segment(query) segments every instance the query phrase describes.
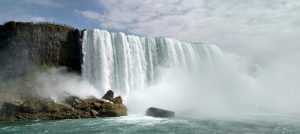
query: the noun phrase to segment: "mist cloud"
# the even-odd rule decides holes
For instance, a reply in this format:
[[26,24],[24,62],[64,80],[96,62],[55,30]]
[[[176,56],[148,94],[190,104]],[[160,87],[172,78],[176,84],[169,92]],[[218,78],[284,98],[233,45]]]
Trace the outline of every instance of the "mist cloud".
[[50,98],[55,100],[58,101],[62,101],[65,97],[72,96],[76,96],[81,98],[94,97],[100,98],[100,92],[93,86],[86,81],[82,79],[79,75],[72,73],[68,72],[65,68],[51,68],[45,71],[39,71],[35,73],[36,78],[34,79],[33,80],[33,86],[34,92],[32,93],[40,97]]

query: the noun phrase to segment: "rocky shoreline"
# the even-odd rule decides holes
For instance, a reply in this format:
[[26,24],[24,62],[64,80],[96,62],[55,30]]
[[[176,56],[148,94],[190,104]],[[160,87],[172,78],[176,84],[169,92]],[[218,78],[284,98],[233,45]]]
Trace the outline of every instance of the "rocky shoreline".
[[120,96],[114,97],[114,93],[110,90],[104,95],[102,99],[100,99],[93,97],[82,99],[78,97],[72,96],[66,97],[63,102],[56,102],[51,99],[43,99],[39,98],[23,101],[22,103],[10,102],[5,102],[2,107],[0,114],[0,121],[5,121],[12,120],[10,121],[25,120],[45,120],[68,119],[88,118],[103,117],[110,117],[127,116],[127,109],[125,105],[124,105]]

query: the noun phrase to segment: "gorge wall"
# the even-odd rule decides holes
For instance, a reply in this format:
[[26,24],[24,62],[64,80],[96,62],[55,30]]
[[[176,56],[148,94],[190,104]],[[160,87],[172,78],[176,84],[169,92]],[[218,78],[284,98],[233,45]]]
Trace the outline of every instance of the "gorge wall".
[[32,65],[51,66],[65,66],[69,69],[76,72],[80,73],[81,69],[82,54],[81,49],[81,31],[72,27],[64,25],[45,23],[14,22],[12,21],[4,24],[5,25],[0,25],[0,76],[4,79],[15,78],[32,69]]

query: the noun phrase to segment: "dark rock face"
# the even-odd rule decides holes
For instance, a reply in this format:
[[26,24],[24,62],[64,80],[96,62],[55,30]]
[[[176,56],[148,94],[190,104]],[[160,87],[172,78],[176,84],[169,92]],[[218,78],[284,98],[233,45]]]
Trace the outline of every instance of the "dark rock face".
[[0,120],[43,120],[64,119],[87,118],[98,117],[112,117],[123,116],[127,115],[127,108],[121,103],[114,103],[110,101],[95,98],[81,99],[77,97],[71,96],[65,99],[65,102],[57,103],[50,99],[32,99],[29,101],[25,101],[20,104],[16,104],[8,102],[4,102],[0,115]]
[[13,78],[23,74],[34,65],[53,66],[65,66],[74,71],[80,72],[81,68],[81,61],[82,57],[81,46],[81,32],[77,29],[68,26],[62,25],[53,24],[45,23],[36,23],[14,22],[9,22],[3,25],[0,25],[0,75],[5,78]]
[[102,99],[111,100],[114,98],[114,92],[111,90],[107,91],[106,93],[102,98]]
[[162,109],[151,107],[147,109],[146,114],[147,116],[160,117],[175,117],[175,112]]
[[6,115],[11,115],[17,113],[19,110],[20,112],[20,109],[19,104],[17,104],[9,102],[5,102],[3,105],[1,110],[3,114],[4,113]]

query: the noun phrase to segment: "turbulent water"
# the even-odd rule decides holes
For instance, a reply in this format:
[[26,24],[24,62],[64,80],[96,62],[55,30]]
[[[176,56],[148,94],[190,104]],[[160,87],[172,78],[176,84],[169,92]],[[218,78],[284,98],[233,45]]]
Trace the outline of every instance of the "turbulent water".
[[211,61],[222,54],[219,48],[213,45],[207,44],[181,42],[173,39],[165,38],[161,38],[143,37],[131,35],[126,35],[123,33],[117,33],[109,32],[105,30],[94,29],[92,30],[88,30],[84,32],[83,43],[83,54],[84,54],[82,70],[83,70],[83,76],[98,88],[102,90],[112,89],[127,94],[134,90],[143,90],[147,85],[151,85],[160,76],[159,69],[161,67],[173,67],[180,66],[196,73],[201,64],[208,64],[203,62]]
[[141,116],[126,116],[128,117],[107,118],[85,119],[68,120],[52,121],[43,121],[21,122],[0,122],[0,133],[7,134],[33,134],[40,133],[38,134],[47,133],[67,133],[80,134],[84,133],[93,134],[109,134],[113,133],[120,134],[149,134],[155,133],[178,134],[239,134],[243,133],[256,134],[287,134],[300,133],[300,121],[298,120],[292,122],[288,120],[275,120],[271,117],[264,120],[254,120],[250,118],[241,120],[239,119],[234,120],[218,119],[182,119],[178,118],[164,119]]

